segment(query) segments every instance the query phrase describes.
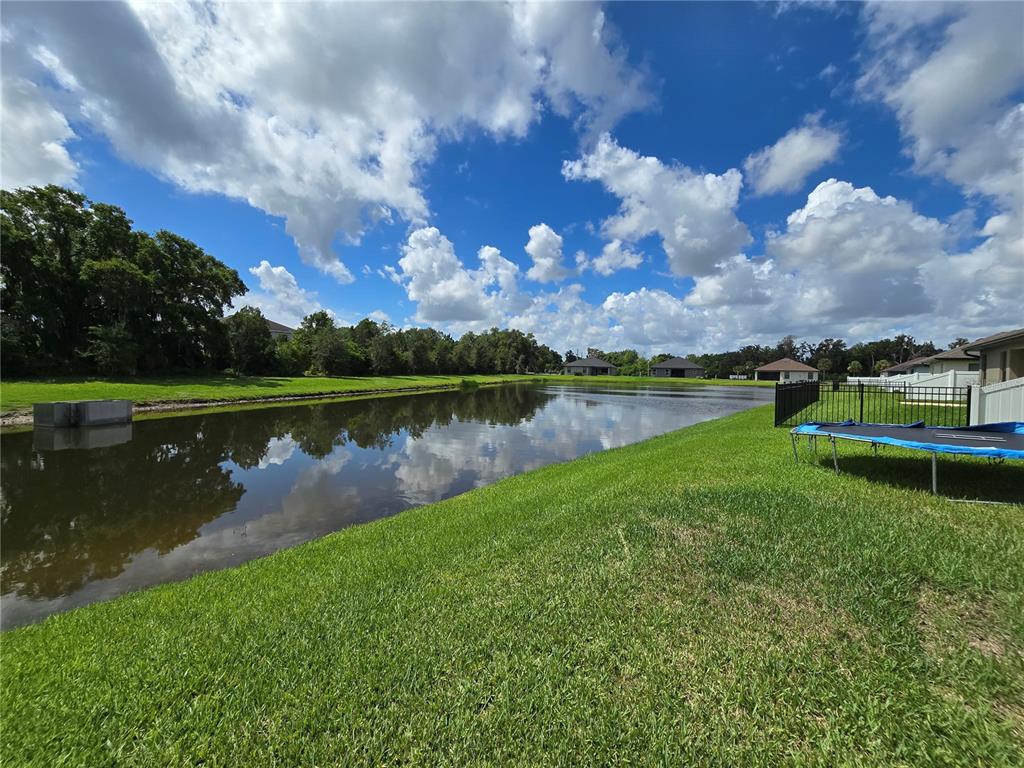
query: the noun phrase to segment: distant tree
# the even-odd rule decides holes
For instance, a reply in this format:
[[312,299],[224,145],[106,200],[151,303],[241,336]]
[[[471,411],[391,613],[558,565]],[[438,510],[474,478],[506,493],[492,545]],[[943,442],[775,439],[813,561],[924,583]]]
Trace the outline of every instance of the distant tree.
[[92,202],[79,193],[53,185],[0,192],[0,237],[3,243],[0,339],[5,372],[37,373],[89,369],[105,372],[181,368],[208,368],[222,363],[227,345],[223,315],[232,298],[246,292],[239,275],[191,241],[163,229],[153,235],[133,230],[131,220],[116,206]]
[[849,363],[847,369],[847,373],[852,376],[859,376],[863,372],[864,368],[862,364],[858,360],[854,360]]
[[648,361],[644,358],[634,349],[621,350],[623,351],[603,353],[599,356],[613,364],[618,370],[620,375],[635,376],[639,376],[646,375],[648,370]]
[[823,378],[827,377],[827,375],[832,369],[832,361],[828,357],[824,357],[817,360],[816,366],[821,373]]
[[969,339],[962,337],[958,337],[948,344],[947,349],[954,349],[965,345],[969,343]]
[[134,376],[137,372],[138,346],[124,324],[116,322],[108,325],[93,326],[89,330],[89,341],[84,356],[92,361],[98,372],[111,376],[122,375]]
[[792,335],[787,335],[780,340],[776,346],[775,352],[778,358],[787,357],[796,360],[800,359],[801,355],[796,341],[796,337]]
[[336,326],[318,331],[313,338],[310,353],[310,369],[317,374],[328,375],[346,375],[351,373],[352,363],[351,351],[344,334]]
[[574,353],[574,351],[570,349],[565,353],[564,358],[566,365],[580,358]]
[[887,360],[883,359],[877,361],[874,365],[872,369],[874,374],[877,376],[883,371],[889,368],[892,364]]
[[273,342],[266,319],[258,308],[246,306],[225,320],[229,344],[231,367],[238,373],[249,375],[256,374],[265,374],[271,372],[275,358]]

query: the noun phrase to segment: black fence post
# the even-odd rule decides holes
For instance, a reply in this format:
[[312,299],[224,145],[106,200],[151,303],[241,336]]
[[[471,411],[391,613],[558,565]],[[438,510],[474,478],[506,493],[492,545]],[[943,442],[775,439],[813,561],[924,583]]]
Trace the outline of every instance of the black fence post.
[[858,421],[863,423],[864,419],[864,386],[863,382],[858,382],[859,398],[859,417]]

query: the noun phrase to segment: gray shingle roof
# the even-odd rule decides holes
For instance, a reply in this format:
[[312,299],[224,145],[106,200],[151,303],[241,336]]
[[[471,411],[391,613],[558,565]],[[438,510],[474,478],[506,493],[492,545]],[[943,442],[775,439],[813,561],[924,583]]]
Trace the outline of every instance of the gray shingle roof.
[[965,345],[962,349],[971,351],[978,350],[1005,342],[1014,341],[1018,338],[1024,339],[1024,328],[997,333],[974,341],[969,344]]
[[272,320],[268,319],[266,321],[269,330],[273,333],[294,333],[294,329],[291,328]]
[[896,372],[896,373],[906,371],[913,367],[921,365],[927,365],[930,358],[926,357],[917,357],[899,364],[886,368],[883,372],[889,373]]
[[593,367],[617,367],[612,364],[602,359],[591,357],[587,357],[589,358],[579,359],[565,365],[566,367],[570,366]]
[[703,367],[687,359],[679,357],[674,357],[651,365],[652,369],[662,368],[677,369],[690,369],[703,370]]

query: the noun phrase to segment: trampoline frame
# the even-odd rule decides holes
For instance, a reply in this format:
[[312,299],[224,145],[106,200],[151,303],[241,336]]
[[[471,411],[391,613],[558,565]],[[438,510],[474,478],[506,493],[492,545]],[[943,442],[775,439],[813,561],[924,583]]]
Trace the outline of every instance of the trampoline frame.
[[[799,463],[798,438],[799,434],[806,434],[808,439],[808,445],[817,457],[817,437],[826,436],[831,444],[834,472],[840,474],[837,446],[837,440],[842,439],[869,443],[875,456],[877,456],[879,446],[893,445],[913,450],[923,451],[931,454],[931,492],[938,496],[938,469],[937,454],[949,452],[939,449],[929,449],[920,444],[915,445],[897,444],[875,440],[871,436],[837,433],[828,431],[828,427],[849,426],[854,424],[821,424],[813,422],[807,422],[791,429],[790,433],[793,452],[795,462]],[[821,433],[799,431],[806,426],[821,427]],[[895,426],[902,427],[911,425],[871,425],[865,424],[862,426]],[[1003,457],[989,457],[990,459],[999,462],[1004,461]],[[1005,502],[982,502],[999,504]],[[958,428],[947,428],[951,430]]]

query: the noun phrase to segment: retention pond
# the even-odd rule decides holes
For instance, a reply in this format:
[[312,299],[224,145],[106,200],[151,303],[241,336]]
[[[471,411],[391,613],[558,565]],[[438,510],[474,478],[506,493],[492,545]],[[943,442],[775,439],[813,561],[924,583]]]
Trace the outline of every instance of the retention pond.
[[210,570],[232,566],[356,524],[388,516],[549,464],[624,445],[771,401],[772,390],[747,387],[622,387],[574,385],[511,385],[474,390],[179,416],[90,431],[37,431],[0,436],[0,562],[0,617],[4,628],[30,623],[53,613]]

